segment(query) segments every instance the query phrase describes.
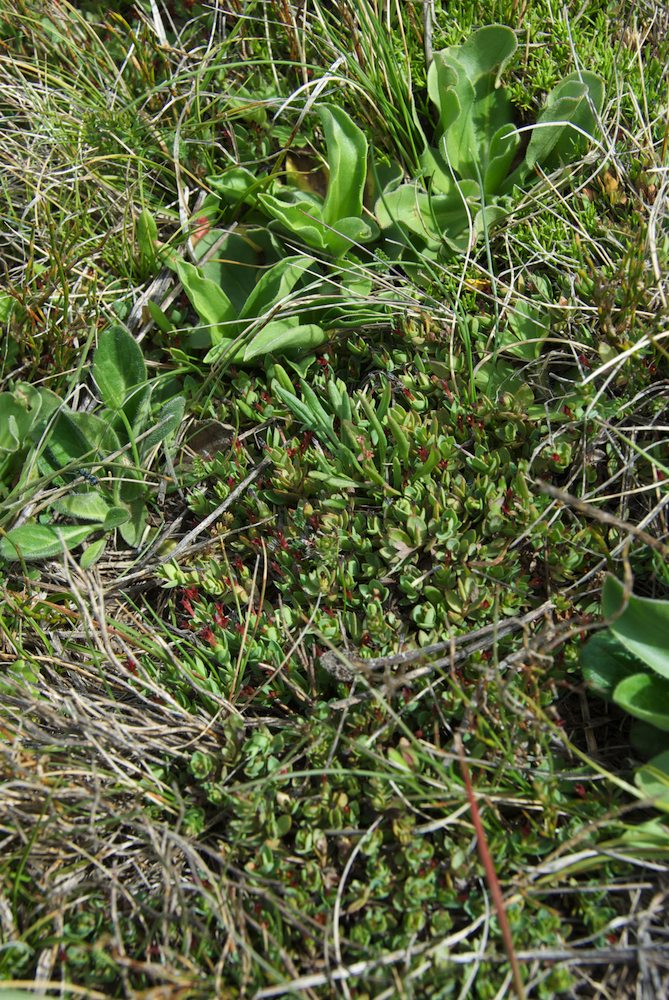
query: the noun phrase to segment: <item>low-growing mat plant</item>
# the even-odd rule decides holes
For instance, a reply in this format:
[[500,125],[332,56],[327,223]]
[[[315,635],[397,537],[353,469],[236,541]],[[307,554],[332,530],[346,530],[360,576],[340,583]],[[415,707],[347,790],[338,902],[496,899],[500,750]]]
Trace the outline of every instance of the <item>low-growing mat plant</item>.
[[137,4],[110,13],[98,3],[0,3],[3,263],[0,422],[0,995],[275,997],[632,996],[667,993],[665,918],[669,854],[663,696],[667,594],[667,47],[662,10],[649,8],[644,28],[631,4],[321,3]]

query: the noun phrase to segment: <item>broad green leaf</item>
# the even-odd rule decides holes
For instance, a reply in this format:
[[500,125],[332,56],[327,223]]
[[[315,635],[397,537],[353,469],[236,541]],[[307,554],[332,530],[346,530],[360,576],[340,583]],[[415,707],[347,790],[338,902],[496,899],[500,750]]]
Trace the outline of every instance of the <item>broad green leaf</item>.
[[669,731],[669,680],[646,673],[637,673],[623,679],[614,689],[613,698],[614,702],[635,717],[649,723],[665,731]]
[[173,333],[175,329],[174,325],[157,303],[149,299],[146,304],[146,308],[149,314],[158,328],[162,333],[169,334]]
[[134,548],[138,547],[141,543],[146,526],[147,520],[147,514],[145,504],[143,498],[133,501],[127,505],[129,515],[129,519],[119,526],[119,531],[126,544]]
[[126,523],[130,518],[130,512],[126,507],[114,506],[109,508],[103,525],[104,531],[110,531]]
[[635,782],[644,795],[655,800],[655,805],[663,809],[669,809],[669,751],[664,751],[651,759],[648,763],[638,770],[635,775]]
[[614,619],[609,626],[613,634],[630,652],[662,677],[669,678],[669,600],[655,600],[630,596],[626,606],[624,585],[609,574],[604,583],[602,598],[602,608],[606,619]]
[[200,269],[182,259],[178,259],[173,262],[173,266],[177,273],[186,294],[201,321],[211,328],[212,339],[228,336],[224,324],[236,318],[236,313],[230,299],[219,285],[209,279],[204,277]]
[[148,277],[155,271],[158,263],[157,243],[158,239],[157,226],[155,220],[148,209],[144,208],[140,213],[136,225],[136,234],[138,249],[138,262],[142,274]]
[[185,407],[185,399],[181,397],[174,397],[166,402],[158,412],[157,421],[146,438],[142,440],[140,446],[143,454],[158,443],[165,440],[171,433],[179,427],[182,421]]
[[627,650],[607,628],[592,636],[580,652],[580,662],[586,682],[593,691],[605,698],[612,698],[615,687],[624,679],[632,674],[639,672],[640,661]]
[[266,194],[259,196],[259,200],[266,212],[280,223],[283,227],[296,236],[309,246],[322,252],[326,250],[325,235],[327,231],[321,223],[322,205],[319,199],[301,192],[298,203],[288,201],[285,197],[281,198],[274,195]]
[[558,84],[548,95],[545,107],[538,119],[528,146],[525,159],[528,168],[533,169],[536,164],[541,164],[544,169],[551,170],[563,163],[571,161],[586,148],[589,136],[594,138],[597,132],[597,118],[603,105],[604,91],[602,79],[594,73],[584,71],[571,74]]
[[468,79],[476,86],[485,78],[485,87],[489,86],[487,77],[492,76],[492,85],[497,87],[501,75],[506,65],[517,49],[516,35],[511,28],[503,25],[493,24],[481,28],[472,33],[463,44],[444,50],[463,67]]
[[367,171],[367,141],[364,134],[343,109],[335,106],[326,105],[318,109],[326,141],[329,176],[327,192],[323,206],[322,217],[325,223],[336,228],[339,220],[361,217],[363,209],[363,195]]
[[457,74],[446,54],[451,50],[447,49],[436,53],[429,67],[427,77],[428,95],[439,111],[439,124],[438,135],[443,135],[448,131],[461,114],[462,108],[456,92]]
[[463,234],[468,243],[470,221],[473,217],[472,209],[467,211],[465,199],[478,199],[480,189],[476,182],[464,180],[460,185],[454,185],[451,194],[428,194],[420,189],[416,183],[404,185],[384,195],[376,204],[376,214],[381,226],[386,229],[395,224],[426,241],[428,245],[437,246],[443,241],[454,241]]
[[[86,546],[80,558],[80,567],[85,570],[88,569],[96,563],[102,556],[106,548],[107,542],[107,537],[103,537],[93,542]],[[2,995],[0,993],[0,1000]]]
[[432,216],[430,196],[415,183],[403,185],[383,195],[376,204],[375,213],[382,228],[386,229],[396,224],[427,241],[434,241],[440,238]]
[[26,524],[8,531],[0,540],[0,556],[9,561],[37,561],[61,555],[65,549],[75,548],[85,540],[93,531],[100,530],[98,526],[65,525],[61,526]]
[[239,318],[243,319],[260,317],[287,298],[293,290],[299,281],[314,263],[313,258],[302,255],[297,255],[292,257],[288,257],[274,265],[262,275],[256,286],[244,305]]
[[451,47],[436,53],[428,74],[428,93],[440,109],[440,127],[445,139],[444,153],[447,163],[462,176],[482,182],[486,174],[494,137],[505,127],[513,124],[512,108],[504,91],[498,87],[499,75],[517,47],[514,32],[509,28],[498,25],[491,25],[475,31],[463,45]]
[[521,138],[512,124],[505,124],[495,134],[490,144],[484,176],[484,191],[486,196],[494,195],[499,191],[507,177],[510,168],[520,146]]
[[267,178],[259,178],[245,167],[232,167],[219,176],[211,176],[207,178],[208,185],[229,204],[238,204],[242,201],[252,205],[256,199],[256,192],[262,188]]
[[630,731],[630,742],[639,756],[644,759],[649,759],[658,753],[669,749],[669,732],[660,730],[652,724],[634,718]]
[[326,252],[336,257],[343,257],[355,242],[365,243],[376,237],[377,231],[373,225],[361,217],[341,218],[331,225],[322,222],[322,205],[321,200],[302,192],[282,192],[282,196],[262,195],[259,199],[266,211],[270,215],[282,226],[310,247],[321,252]]
[[33,413],[18,402],[12,393],[0,393],[0,455],[12,453],[24,447],[28,443],[26,439],[34,421]]
[[70,475],[75,476],[79,474],[74,464],[90,459],[94,459],[102,453],[103,457],[119,449],[119,440],[111,425],[110,421],[92,413],[80,412],[73,413],[63,409],[57,415],[49,431],[46,441],[39,458],[39,466],[42,473],[55,475],[68,466]]
[[222,230],[213,229],[195,245],[195,252],[198,257],[224,237],[211,258],[199,266],[204,277],[214,282],[224,290],[232,305],[235,315],[239,314],[253,291],[257,281],[258,265],[262,250],[254,241],[251,235],[235,232],[225,235]]
[[[47,442],[40,455],[39,466],[42,472],[48,474],[55,474],[64,468],[93,455],[97,449],[97,443],[95,439],[90,439],[81,428],[78,422],[73,414],[63,409],[57,415],[48,433]],[[95,419],[90,423],[94,426]]]
[[144,383],[147,376],[145,364],[141,349],[129,332],[120,326],[112,326],[101,333],[93,361],[93,376],[105,404],[112,410],[117,411],[122,408],[132,389]]
[[625,828],[618,840],[606,846],[617,847],[621,846],[634,849],[637,859],[643,851],[648,856],[655,857],[666,856],[669,851],[669,828],[661,821],[656,819],[642,823],[631,821]]
[[63,497],[52,504],[52,508],[59,513],[80,520],[104,523],[111,507],[110,503],[98,492],[89,492],[87,493],[76,493]]
[[268,324],[257,334],[253,338],[244,352],[244,361],[249,361],[264,354],[273,353],[282,353],[309,352],[322,344],[326,339],[326,335],[323,329],[315,324],[306,324],[291,326],[284,320],[278,320]]
[[378,236],[378,228],[374,222],[360,217],[341,218],[332,228],[325,228],[325,234],[324,238],[329,252],[333,257],[342,257],[347,254],[353,244],[366,244]]
[[6,324],[17,301],[14,297],[5,293],[0,293],[0,323]]

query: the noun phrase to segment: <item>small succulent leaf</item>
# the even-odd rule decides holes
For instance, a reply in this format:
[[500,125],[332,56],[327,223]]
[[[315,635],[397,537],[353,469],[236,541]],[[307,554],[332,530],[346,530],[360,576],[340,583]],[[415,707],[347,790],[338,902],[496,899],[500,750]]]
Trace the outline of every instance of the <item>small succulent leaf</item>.
[[326,335],[323,329],[315,324],[288,325],[285,320],[278,320],[268,324],[254,336],[244,352],[244,361],[248,362],[268,353],[302,353],[311,351],[322,344],[326,340]]
[[144,383],[147,377],[146,367],[141,349],[130,333],[124,327],[114,325],[101,333],[93,361],[93,376],[103,401],[110,410],[118,411],[122,408],[132,389]]
[[538,163],[546,170],[551,170],[576,158],[597,134],[597,119],[602,107],[604,95],[603,80],[596,74],[585,71],[571,74],[558,84],[548,95],[545,107],[537,120],[526,152],[525,163],[532,170]]
[[363,484],[343,475],[339,473],[329,473],[316,470],[310,470],[307,475],[307,478],[315,481],[335,491],[345,489],[360,489]]
[[505,353],[530,361],[537,359],[541,352],[543,342],[550,331],[550,318],[548,311],[533,303],[526,300],[519,300],[508,313],[508,326],[499,341],[499,346],[504,348]]
[[[665,750],[651,759],[648,763],[639,769],[635,775],[635,782],[645,796],[654,799],[655,806],[669,811],[669,750]],[[666,849],[666,833],[664,846]]]
[[651,669],[664,678],[669,678],[669,601],[641,598],[631,595],[625,604],[625,588],[615,577],[608,575],[603,586],[602,599],[602,610],[607,619],[614,619],[609,626],[611,631],[624,647]]
[[271,386],[272,392],[302,423],[309,428],[314,428],[316,424],[312,414],[307,405],[292,392],[286,389],[276,380],[272,380]]
[[620,681],[614,690],[613,697],[614,702],[635,717],[651,724],[664,731],[669,731],[669,680],[649,674],[644,672],[633,674]]
[[363,196],[367,171],[367,154],[368,144],[364,134],[343,109],[336,106],[325,105],[318,109],[326,141],[329,176],[327,193],[323,204],[322,219],[326,224],[336,227],[340,220],[360,217],[363,209]]
[[8,531],[0,540],[0,556],[9,561],[37,561],[56,557],[62,554],[65,549],[73,549],[83,542],[93,531],[99,530],[98,525],[69,525],[57,526],[33,524],[26,524]]

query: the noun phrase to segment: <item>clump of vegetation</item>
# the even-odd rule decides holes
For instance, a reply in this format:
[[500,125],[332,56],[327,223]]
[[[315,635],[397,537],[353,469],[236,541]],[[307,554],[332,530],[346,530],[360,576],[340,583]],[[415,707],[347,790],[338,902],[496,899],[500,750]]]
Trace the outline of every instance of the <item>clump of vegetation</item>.
[[454,995],[551,997],[599,989],[632,990],[649,962],[660,993],[664,972],[649,954],[636,969],[636,937],[663,933],[662,874],[668,859],[666,746],[666,278],[666,40],[654,22],[642,38],[622,4],[554,12],[550,5],[401,5],[308,2],[298,16],[291,5],[258,1],[215,12],[197,4],[137,4],[118,11],[27,1],[1,12],[6,274],[0,309],[5,334],[0,402],[1,753],[0,984],[121,997],[174,989],[185,997]]

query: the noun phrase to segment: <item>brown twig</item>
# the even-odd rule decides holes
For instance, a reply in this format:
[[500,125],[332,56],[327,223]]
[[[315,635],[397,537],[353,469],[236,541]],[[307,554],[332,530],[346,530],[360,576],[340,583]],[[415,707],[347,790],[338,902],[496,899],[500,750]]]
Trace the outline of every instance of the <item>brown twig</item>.
[[536,480],[537,484],[541,492],[576,510],[585,516],[604,524],[608,525],[633,536],[662,554],[665,558],[669,558],[669,546],[655,538],[644,530],[617,517],[599,509],[588,503],[542,480]]
[[468,767],[460,734],[456,732],[454,736],[454,745],[458,756],[469,803],[477,841],[477,847],[484,869],[487,883],[493,899],[502,935],[504,946],[511,968],[515,991],[520,1000],[525,1000],[525,992],[501,889],[489,848],[472,785]]

